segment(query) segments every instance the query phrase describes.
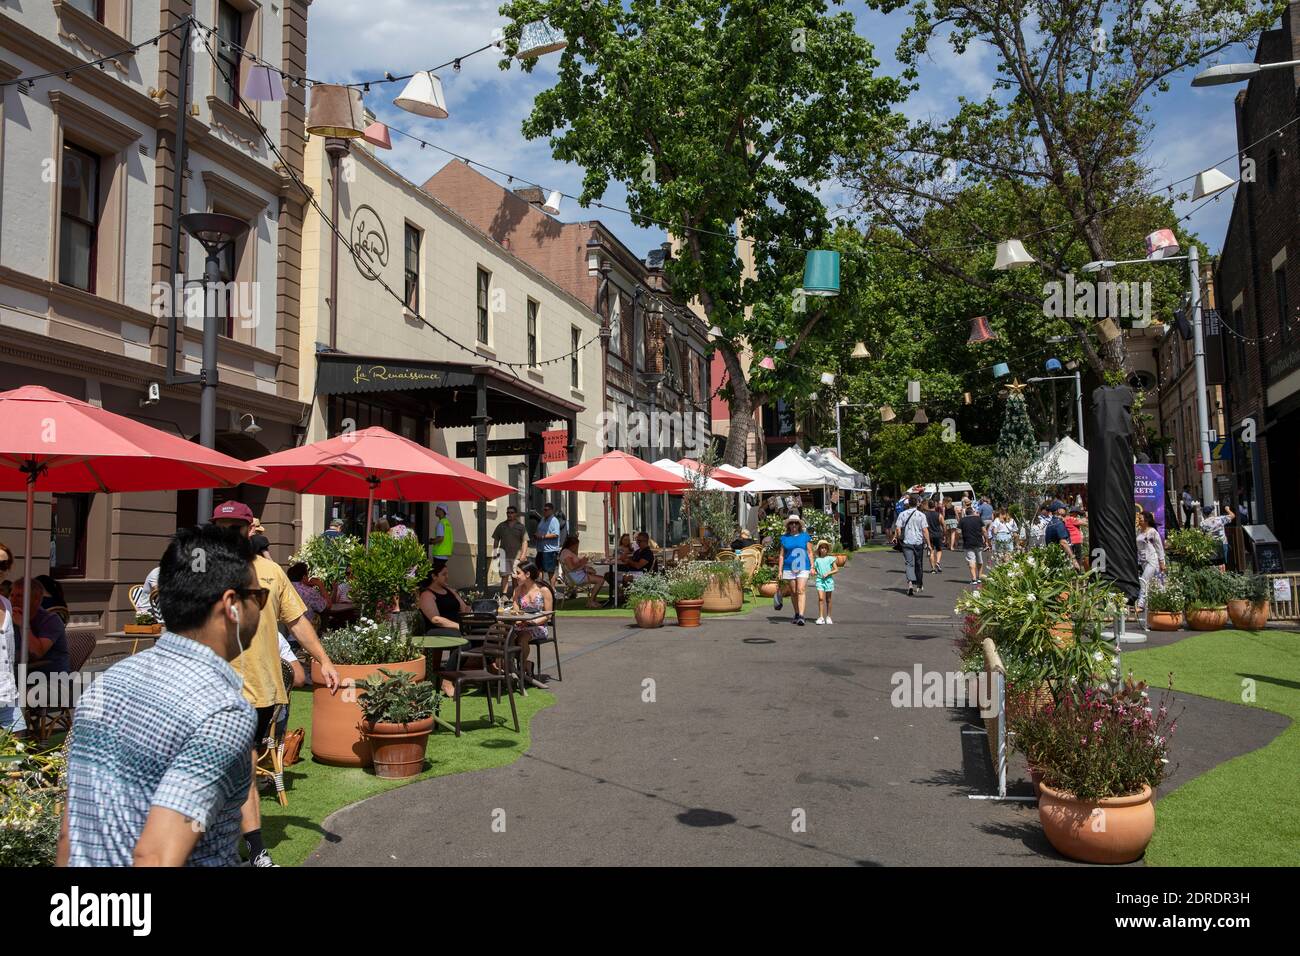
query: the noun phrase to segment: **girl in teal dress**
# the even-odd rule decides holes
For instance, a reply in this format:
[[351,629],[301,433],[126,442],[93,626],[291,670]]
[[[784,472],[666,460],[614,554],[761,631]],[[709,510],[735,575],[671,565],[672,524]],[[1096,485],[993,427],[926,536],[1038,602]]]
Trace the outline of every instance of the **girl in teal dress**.
[[814,562],[814,582],[818,597],[819,615],[816,624],[832,624],[831,611],[832,598],[835,585],[833,578],[838,571],[837,559],[830,551],[829,542],[822,538],[817,544]]

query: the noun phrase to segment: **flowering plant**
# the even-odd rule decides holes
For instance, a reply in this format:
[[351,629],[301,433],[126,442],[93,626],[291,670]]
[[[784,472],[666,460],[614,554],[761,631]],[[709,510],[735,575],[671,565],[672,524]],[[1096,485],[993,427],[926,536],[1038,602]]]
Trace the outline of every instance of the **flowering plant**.
[[1137,794],[1144,784],[1155,789],[1167,774],[1169,737],[1176,731],[1177,719],[1170,719],[1168,703],[1173,679],[1154,710],[1149,706],[1146,684],[1128,679],[1118,692],[1072,688],[1059,700],[1040,709],[1020,708],[1011,711],[1009,720],[1014,744],[1031,766],[1042,772],[1044,783],[1084,801]]
[[325,633],[321,638],[321,642],[333,663],[343,665],[368,665],[398,663],[415,659],[423,652],[412,643],[412,636],[397,623],[387,622],[380,623],[368,618],[361,618],[355,623]]
[[66,797],[66,751],[63,745],[48,751],[38,751],[0,729],[0,867],[38,866],[54,867],[64,801]]
[[330,590],[347,578],[351,560],[361,548],[361,542],[356,537],[348,535],[329,536],[320,533],[306,540],[301,550],[291,556],[289,560],[290,564],[307,563],[310,576],[319,580]]

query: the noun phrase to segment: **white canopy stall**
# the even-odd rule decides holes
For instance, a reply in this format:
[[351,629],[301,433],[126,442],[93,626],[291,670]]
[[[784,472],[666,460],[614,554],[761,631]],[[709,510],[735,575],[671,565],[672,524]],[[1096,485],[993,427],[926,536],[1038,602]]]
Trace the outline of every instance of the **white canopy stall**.
[[1025,476],[1028,481],[1044,481],[1051,479],[1055,484],[1070,485],[1086,484],[1088,480],[1088,451],[1068,436],[1063,438],[1040,458],[1026,469]]

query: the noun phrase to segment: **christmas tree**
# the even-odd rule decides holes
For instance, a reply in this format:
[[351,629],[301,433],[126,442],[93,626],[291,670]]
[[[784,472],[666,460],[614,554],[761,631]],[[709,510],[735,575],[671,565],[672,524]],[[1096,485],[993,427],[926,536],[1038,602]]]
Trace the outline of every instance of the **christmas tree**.
[[1037,449],[1037,442],[1023,393],[1024,386],[1016,382],[1008,387],[1008,395],[1004,418],[997,444],[998,457],[1005,460],[1029,460]]

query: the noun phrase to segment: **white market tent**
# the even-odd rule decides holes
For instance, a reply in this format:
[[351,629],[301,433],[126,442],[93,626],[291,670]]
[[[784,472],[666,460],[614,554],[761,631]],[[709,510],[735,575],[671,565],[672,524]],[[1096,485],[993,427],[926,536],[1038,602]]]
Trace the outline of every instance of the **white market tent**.
[[[670,472],[676,476],[693,483],[702,476],[699,472],[689,470],[677,461],[667,458],[652,462],[653,466]],[[706,477],[704,481],[703,491],[720,491],[730,493],[736,493],[744,489],[725,484],[711,477]]]
[[841,490],[856,491],[869,491],[869,484],[865,476],[850,467],[830,449],[811,448],[806,458],[817,467],[835,477],[835,483]]
[[1068,436],[1063,438],[1027,469],[1025,475],[1028,480],[1038,481],[1048,477],[1057,478],[1056,483],[1068,485],[1077,484],[1086,484],[1088,480],[1088,451]]
[[728,466],[730,470],[752,479],[749,483],[733,490],[740,492],[759,494],[798,491],[799,487],[786,481],[766,475],[756,469],[740,466]]
[[792,484],[801,489],[823,488],[829,485],[837,486],[837,479],[807,460],[797,446],[792,446],[756,470],[765,476],[778,479]]

